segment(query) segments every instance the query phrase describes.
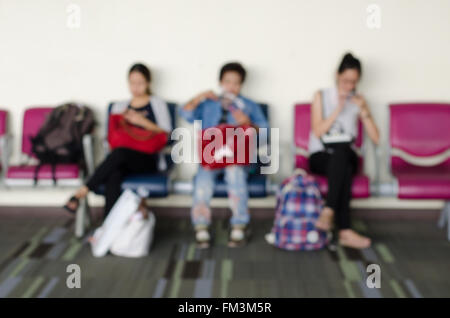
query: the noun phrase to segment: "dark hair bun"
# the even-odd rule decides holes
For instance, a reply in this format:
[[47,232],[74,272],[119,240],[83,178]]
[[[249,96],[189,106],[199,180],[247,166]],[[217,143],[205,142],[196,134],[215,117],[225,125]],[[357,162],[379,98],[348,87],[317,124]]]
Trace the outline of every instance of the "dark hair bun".
[[340,64],[338,70],[339,75],[348,69],[354,69],[358,71],[361,76],[362,72],[362,69],[360,61],[356,58],[349,52],[344,55],[344,56]]

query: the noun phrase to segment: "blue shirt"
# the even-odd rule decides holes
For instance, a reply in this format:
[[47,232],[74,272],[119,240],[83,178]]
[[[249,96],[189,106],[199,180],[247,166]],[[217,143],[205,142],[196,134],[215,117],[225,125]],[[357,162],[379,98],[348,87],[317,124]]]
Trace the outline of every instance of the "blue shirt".
[[[223,107],[219,101],[208,99],[199,104],[194,110],[185,110],[183,106],[179,110],[179,115],[192,124],[196,120],[202,120],[202,129],[217,126],[220,122],[223,111]],[[244,105],[243,109],[241,109],[250,119],[252,123],[260,128],[269,128],[268,123],[259,105],[251,100],[240,95],[238,97],[243,101]],[[230,111],[227,115],[227,123],[233,125],[238,125]]]

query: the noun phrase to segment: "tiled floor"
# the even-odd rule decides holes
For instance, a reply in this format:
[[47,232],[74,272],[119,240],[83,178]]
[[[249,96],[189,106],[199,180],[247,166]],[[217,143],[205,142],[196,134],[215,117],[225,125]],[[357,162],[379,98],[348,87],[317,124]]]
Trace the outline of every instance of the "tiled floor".
[[[271,218],[257,218],[252,221],[253,239],[247,247],[239,249],[226,248],[227,234],[227,221],[221,217],[213,223],[214,246],[208,251],[196,250],[192,240],[192,232],[188,217],[158,215],[154,244],[150,256],[139,259],[127,259],[109,255],[103,258],[93,258],[85,238],[80,241],[72,238],[73,219],[62,212],[52,208],[47,211],[28,208],[10,210],[0,207],[0,297],[450,297],[450,243],[445,240],[444,231],[437,229],[435,220],[376,219],[355,218],[354,227],[371,236],[374,242],[373,247],[362,252],[339,247],[335,252],[325,250],[314,252],[288,252],[276,249],[264,243],[264,235],[271,227]],[[381,266],[381,289],[366,288],[366,266],[372,262]],[[66,267],[70,264],[78,264],[81,269],[81,289],[69,289],[66,285],[67,276]]]

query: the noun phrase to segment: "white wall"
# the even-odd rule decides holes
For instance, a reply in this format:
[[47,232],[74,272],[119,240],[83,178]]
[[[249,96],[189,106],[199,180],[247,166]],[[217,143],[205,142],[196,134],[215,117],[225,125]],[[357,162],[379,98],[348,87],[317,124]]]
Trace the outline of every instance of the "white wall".
[[[382,132],[383,142],[387,137],[387,104],[392,101],[450,101],[450,18],[450,0],[339,0],[222,0],[152,0],[92,0],[0,0],[0,107],[9,109],[11,116],[11,131],[16,137],[20,136],[22,112],[29,105],[55,104],[74,99],[86,102],[93,107],[103,124],[107,101],[129,97],[126,76],[129,66],[136,61],[143,61],[150,66],[154,74],[153,90],[162,97],[175,102],[184,102],[199,91],[216,87],[219,67],[226,61],[239,60],[247,67],[249,75],[243,94],[271,104],[271,126],[281,128],[282,156],[282,169],[276,180],[286,176],[291,170],[291,158],[286,154],[292,139],[293,103],[297,101],[309,101],[315,90],[333,84],[334,72],[344,52],[350,50],[363,61],[364,75],[360,90],[367,98]],[[377,3],[382,9],[381,29],[367,28],[367,5]],[[68,15],[66,9],[71,2],[81,7],[81,28],[71,29],[66,26]],[[181,178],[188,179],[193,172],[192,167],[178,171]],[[13,161],[18,161],[19,138],[16,138]],[[370,159],[366,167],[369,173],[373,174],[373,163]]]

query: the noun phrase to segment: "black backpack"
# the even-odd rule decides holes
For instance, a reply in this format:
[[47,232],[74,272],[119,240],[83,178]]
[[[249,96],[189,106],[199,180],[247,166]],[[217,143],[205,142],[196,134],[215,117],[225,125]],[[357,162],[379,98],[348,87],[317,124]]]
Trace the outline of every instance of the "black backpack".
[[76,163],[80,165],[83,170],[86,170],[86,165],[84,161],[84,155],[82,141],[84,135],[92,132],[95,125],[94,115],[91,109],[86,106],[73,103],[68,103],[57,107],[51,111],[38,133],[35,137],[31,137],[32,151],[39,161],[35,170],[34,179],[35,184],[37,183],[38,173],[43,164],[47,164],[51,165],[54,184],[56,184],[55,168],[57,163]]

